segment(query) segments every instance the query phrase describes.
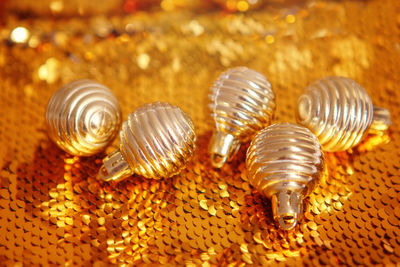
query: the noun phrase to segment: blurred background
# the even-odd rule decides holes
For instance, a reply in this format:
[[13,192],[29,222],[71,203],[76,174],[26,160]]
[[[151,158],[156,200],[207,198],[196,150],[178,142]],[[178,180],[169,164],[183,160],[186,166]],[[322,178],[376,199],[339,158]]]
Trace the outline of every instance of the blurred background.
[[208,0],[204,1],[198,0],[119,0],[101,0],[97,1],[91,0],[83,0],[85,1],[73,0],[69,1],[63,0],[44,0],[39,3],[26,0],[11,1],[1,0],[3,10],[33,16],[44,16],[48,15],[61,16],[77,16],[121,14],[131,13],[137,11],[152,11],[159,10],[170,11],[182,9],[192,9],[201,12],[219,9],[229,12],[244,12],[262,7],[266,5],[274,5],[296,3],[304,0]]

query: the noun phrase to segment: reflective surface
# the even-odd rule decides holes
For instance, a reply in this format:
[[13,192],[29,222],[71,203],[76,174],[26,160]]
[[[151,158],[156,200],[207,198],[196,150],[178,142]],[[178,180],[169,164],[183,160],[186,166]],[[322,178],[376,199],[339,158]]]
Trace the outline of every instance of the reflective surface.
[[210,149],[211,161],[214,167],[221,168],[227,160],[232,158],[239,148],[241,142],[249,140],[256,132],[269,125],[275,110],[275,95],[268,80],[261,74],[251,69],[244,67],[237,67],[229,70],[221,74],[214,83],[211,89],[209,106],[211,110],[211,115],[215,122],[215,131],[210,142]]
[[[4,14],[0,38],[0,258],[3,265],[33,265],[46,264],[79,266],[125,264],[217,265],[240,264],[292,266],[349,265],[394,265],[400,261],[399,227],[400,223],[399,186],[400,159],[399,102],[400,66],[398,14],[400,2],[392,0],[343,1],[287,1],[281,8],[271,7],[244,14],[210,13],[194,14],[189,11],[136,13],[123,16],[58,18],[44,17],[25,19]],[[322,77],[336,75],[349,77],[363,85],[375,105],[389,108],[393,122],[388,134],[369,135],[355,148],[340,153],[324,153],[329,173],[305,200],[303,220],[294,231],[279,231],[273,220],[271,203],[247,182],[245,170],[245,144],[232,161],[216,171],[210,164],[208,148],[214,124],[208,108],[210,86],[219,74],[229,68],[244,65],[263,73],[269,79],[276,95],[275,122],[295,122],[296,101],[307,85]],[[58,87],[86,76],[110,87],[120,102],[124,117],[141,105],[159,100],[178,106],[192,118],[198,137],[196,153],[182,173],[170,179],[153,180],[134,176],[119,183],[106,183],[95,179],[105,154],[91,157],[73,157],[56,146],[47,137],[44,114],[48,100]],[[10,41],[10,34],[16,27],[24,27],[29,32],[27,41],[23,44]],[[106,149],[107,155],[118,148],[119,141],[116,137],[114,146]],[[43,1],[29,1],[39,8]]]
[[91,80],[79,80],[70,83],[57,90],[51,98],[47,106],[46,115],[46,121],[50,138],[60,146],[64,150],[73,155],[84,156],[89,156],[104,150],[106,146],[111,142],[118,132],[121,124],[121,109],[118,101],[110,90],[103,85]]
[[100,178],[109,181],[118,181],[135,173],[144,177],[155,179],[167,178],[177,174],[184,168],[186,163],[193,155],[195,148],[196,136],[193,123],[190,117],[180,109],[167,103],[156,102],[142,106],[129,115],[127,120],[122,124],[122,128],[120,132],[120,148],[107,157],[103,160],[104,164],[100,170]]
[[[297,122],[302,125],[310,129],[318,138],[324,150],[332,152],[339,151],[344,151],[357,145],[367,133],[375,117],[374,128],[386,130],[391,124],[390,114],[389,111],[382,108],[374,108],[371,100],[364,88],[351,79],[343,77],[326,77],[315,82],[308,86],[305,91],[299,98],[297,102]],[[376,115],[373,114],[375,109]]]
[[279,227],[285,230],[293,229],[301,218],[302,214],[302,199],[309,195],[316,186],[323,174],[324,166],[324,156],[317,138],[311,131],[304,127],[288,123],[281,123],[269,126],[258,133],[251,142],[246,157],[246,167],[250,184],[254,186],[258,191],[266,197],[272,199],[272,206],[274,219]]

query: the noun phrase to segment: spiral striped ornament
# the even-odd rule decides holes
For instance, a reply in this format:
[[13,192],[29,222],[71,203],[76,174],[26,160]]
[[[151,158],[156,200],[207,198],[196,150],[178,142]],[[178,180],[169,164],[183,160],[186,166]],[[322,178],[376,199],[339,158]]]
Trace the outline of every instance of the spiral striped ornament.
[[302,212],[302,199],[308,195],[313,190],[323,174],[324,166],[324,156],[317,138],[313,133],[306,128],[301,126],[289,123],[273,124],[259,132],[252,141],[247,152],[246,161],[249,183],[254,186],[257,190],[266,197],[272,199],[273,212],[274,218],[282,229],[292,229],[296,224]]
[[371,100],[364,88],[351,79],[342,77],[328,77],[317,81],[308,86],[305,91],[299,98],[297,104],[297,122],[311,130],[318,138],[324,150],[331,152],[346,150],[355,146],[360,142],[367,132],[373,122],[374,114],[374,108]]
[[190,159],[194,152],[195,148],[196,137],[193,123],[189,116],[180,109],[167,103],[156,102],[151,104],[144,105],[129,115],[127,120],[123,124],[120,133],[120,149],[114,152],[109,156],[103,160],[104,164],[100,172],[100,177],[104,180],[120,180],[129,176],[135,173],[147,178],[160,179],[166,177],[170,177],[179,173],[185,166],[186,162]]
[[270,124],[276,107],[275,100],[275,95],[268,80],[261,74],[251,69],[244,67],[237,67],[224,72],[214,83],[211,89],[210,102],[211,115],[215,122],[216,131],[211,139],[210,151],[214,167],[221,167],[227,159],[232,157],[238,149],[241,142],[247,142],[258,131]]
[[89,156],[102,151],[105,147],[117,134],[121,123],[121,111],[120,106],[116,98],[108,88],[97,82],[85,79],[72,82],[60,88],[51,98],[48,104],[46,112],[46,122],[50,138],[59,145],[60,148],[73,155],[84,156]]

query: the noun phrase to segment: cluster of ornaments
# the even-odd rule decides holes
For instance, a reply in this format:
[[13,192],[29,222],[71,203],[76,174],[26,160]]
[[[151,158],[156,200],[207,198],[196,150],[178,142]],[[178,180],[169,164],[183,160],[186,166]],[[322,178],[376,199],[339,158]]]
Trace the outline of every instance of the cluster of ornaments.
[[96,82],[89,80],[79,80],[68,84],[61,88],[52,96],[47,107],[46,116],[46,121],[50,138],[69,154],[80,156],[91,156],[104,149],[112,141],[119,131],[120,141],[119,149],[113,152],[105,158],[99,172],[99,178],[106,181],[119,181],[134,174],[138,174],[144,177],[157,179],[170,177],[179,173],[184,167],[193,154],[196,142],[196,136],[193,123],[190,117],[178,107],[165,103],[155,102],[138,108],[128,116],[127,120],[121,124],[121,110],[116,98],[108,88]]
[[[370,130],[381,131],[387,130],[391,123],[389,111],[383,108],[374,107],[370,98],[364,88],[351,79],[340,77],[330,77],[319,80],[308,86],[298,100],[296,114],[297,124],[287,123],[272,123],[276,106],[275,95],[270,83],[262,74],[245,67],[239,67],[228,70],[220,75],[211,88],[209,108],[215,123],[215,130],[211,139],[209,149],[211,163],[216,168],[221,168],[234,157],[242,143],[251,141],[246,156],[246,166],[249,183],[267,198],[271,199],[273,217],[279,227],[285,230],[293,229],[301,218],[304,198],[308,196],[318,184],[324,172],[325,162],[323,151],[333,152],[346,150],[357,145]],[[89,80],[80,80],[68,84],[59,89],[50,99],[46,112],[46,121],[50,138],[69,154],[80,156],[90,156],[105,149],[119,132],[120,143],[119,148],[107,156],[103,161],[98,177],[105,181],[119,181],[135,174],[148,178],[159,179],[174,176],[182,170],[195,151],[196,145],[196,136],[191,118],[178,107],[165,103],[156,102],[142,106],[133,111],[121,125],[121,109],[117,100],[110,89],[99,83]]]

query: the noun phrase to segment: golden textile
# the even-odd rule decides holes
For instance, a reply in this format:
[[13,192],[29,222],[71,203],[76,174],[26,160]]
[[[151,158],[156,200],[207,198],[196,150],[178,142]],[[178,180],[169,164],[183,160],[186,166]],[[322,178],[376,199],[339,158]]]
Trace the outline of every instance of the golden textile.
[[[196,12],[193,8],[184,9],[88,16],[51,16],[19,17],[10,12],[3,12],[3,23],[0,30],[0,264],[49,265],[64,265],[153,264],[218,266],[231,264],[276,265],[369,265],[373,264],[394,265],[400,263],[400,88],[400,0],[344,1],[291,1],[287,4],[276,3],[245,13],[228,13],[220,10]],[[227,68],[244,65],[263,73],[270,81],[277,97],[276,122],[294,122],[296,100],[306,85],[323,76],[338,75],[350,77],[365,87],[375,104],[390,109],[394,122],[388,135],[372,135],[354,150],[341,153],[326,153],[328,172],[323,181],[306,201],[303,221],[294,231],[282,232],[273,223],[270,202],[264,199],[246,181],[244,145],[233,161],[220,170],[212,169],[207,153],[213,123],[209,115],[207,95],[214,79]],[[124,118],[137,107],[149,102],[166,101],[179,106],[193,118],[198,136],[198,150],[182,174],[166,180],[150,180],[135,176],[116,184],[95,180],[105,153],[87,158],[70,156],[48,140],[45,125],[45,109],[50,96],[63,84],[79,78],[92,78],[111,88],[121,103]]]

